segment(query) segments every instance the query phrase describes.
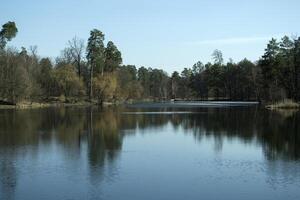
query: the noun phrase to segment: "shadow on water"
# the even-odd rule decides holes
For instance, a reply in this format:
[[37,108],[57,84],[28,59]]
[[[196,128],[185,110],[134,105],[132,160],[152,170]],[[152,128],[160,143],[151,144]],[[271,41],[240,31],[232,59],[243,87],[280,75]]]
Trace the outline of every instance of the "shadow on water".
[[[18,182],[18,174],[22,171],[16,166],[16,161],[25,157],[29,154],[33,156],[37,155],[42,148],[55,144],[68,159],[79,160],[82,155],[88,165],[90,181],[96,183],[104,179],[104,171],[110,171],[112,177],[118,172],[114,163],[120,155],[124,137],[136,134],[136,129],[143,130],[159,128],[171,124],[174,129],[183,129],[184,134],[191,134],[195,140],[200,141],[204,138],[214,138],[216,151],[222,151],[222,144],[225,139],[237,139],[244,143],[256,143],[262,148],[266,161],[298,161],[300,157],[300,131],[298,125],[300,118],[299,112],[288,113],[283,114],[275,111],[269,111],[255,107],[247,108],[162,108],[151,107],[147,108],[125,108],[108,108],[104,109],[92,108],[73,108],[55,108],[31,110],[0,110],[0,169],[1,193],[5,195],[3,199],[14,199],[14,195]],[[141,131],[140,134],[146,134],[150,131]]]

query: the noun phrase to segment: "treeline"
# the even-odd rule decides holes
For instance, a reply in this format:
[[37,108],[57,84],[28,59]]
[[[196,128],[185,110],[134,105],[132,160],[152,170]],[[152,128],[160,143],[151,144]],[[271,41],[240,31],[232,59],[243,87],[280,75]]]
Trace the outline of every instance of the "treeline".
[[285,35],[279,42],[273,38],[268,44],[264,54],[258,61],[254,63],[246,59],[236,63],[231,60],[225,64],[221,51],[215,50],[212,55],[213,62],[205,64],[198,62],[190,68],[186,68],[180,73],[175,71],[170,76],[163,70],[141,67],[137,69],[134,65],[122,65],[122,56],[116,45],[111,41],[105,42],[105,35],[99,30],[95,29],[91,31],[86,46],[84,40],[75,37],[69,41],[67,46],[54,62],[49,58],[42,58],[37,55],[37,47],[32,47],[28,50],[23,47],[19,50],[11,47],[7,47],[7,43],[17,35],[18,30],[14,22],[8,22],[2,26],[0,33],[0,101],[15,104],[21,101],[38,102],[56,101],[65,102],[92,101],[101,104],[105,101],[124,101],[132,99],[150,99],[154,100],[177,99],[193,100],[198,99],[254,100],[263,101],[274,101],[287,98],[299,101],[300,95],[300,38],[291,39]]

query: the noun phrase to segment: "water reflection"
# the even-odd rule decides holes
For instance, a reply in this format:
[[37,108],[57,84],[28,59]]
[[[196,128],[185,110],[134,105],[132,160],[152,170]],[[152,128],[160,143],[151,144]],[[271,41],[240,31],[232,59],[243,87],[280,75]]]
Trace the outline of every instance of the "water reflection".
[[213,138],[215,144],[214,149],[216,153],[222,152],[224,139],[238,139],[241,143],[248,144],[256,143],[263,150],[266,161],[278,161],[269,163],[268,172],[269,176],[268,181],[274,185],[281,180],[275,180],[272,174],[276,174],[278,170],[284,171],[289,180],[300,176],[299,171],[290,162],[297,162],[300,158],[300,132],[298,124],[300,120],[298,112],[283,113],[267,111],[256,107],[248,108],[148,108],[108,108],[104,109],[94,108],[66,108],[55,108],[35,110],[0,110],[0,170],[1,192],[3,199],[14,199],[15,191],[18,184],[18,175],[23,171],[20,163],[29,155],[38,159],[38,154],[44,154],[55,147],[55,154],[65,155],[64,160],[69,159],[68,163],[81,166],[84,161],[87,165],[90,183],[95,184],[118,175],[118,167],[115,163],[121,155],[124,138],[136,134],[138,129],[140,134],[152,134],[159,133],[159,131],[146,131],[171,125],[173,129],[179,131],[183,130],[183,134],[190,135],[200,144],[204,138]]

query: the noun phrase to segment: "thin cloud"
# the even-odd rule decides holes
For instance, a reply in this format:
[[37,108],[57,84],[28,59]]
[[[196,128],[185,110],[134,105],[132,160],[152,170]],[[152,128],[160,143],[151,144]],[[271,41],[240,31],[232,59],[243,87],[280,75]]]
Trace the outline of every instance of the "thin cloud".
[[188,42],[185,44],[192,45],[228,45],[241,44],[245,44],[263,42],[268,41],[272,38],[280,38],[284,36],[284,34],[268,36],[258,37],[244,37],[228,38],[222,39],[206,40],[190,42]]

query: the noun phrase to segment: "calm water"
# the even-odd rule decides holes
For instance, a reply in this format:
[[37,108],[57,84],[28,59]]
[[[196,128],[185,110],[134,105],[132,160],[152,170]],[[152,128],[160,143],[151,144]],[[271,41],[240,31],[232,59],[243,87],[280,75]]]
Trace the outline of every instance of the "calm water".
[[279,199],[300,200],[300,114],[296,112],[272,112],[254,107],[201,107],[165,107],[157,105],[101,109],[93,108],[55,108],[31,110],[0,110],[0,200],[68,199],[147,200],[165,200],[222,199],[238,200],[253,199],[274,200]]

